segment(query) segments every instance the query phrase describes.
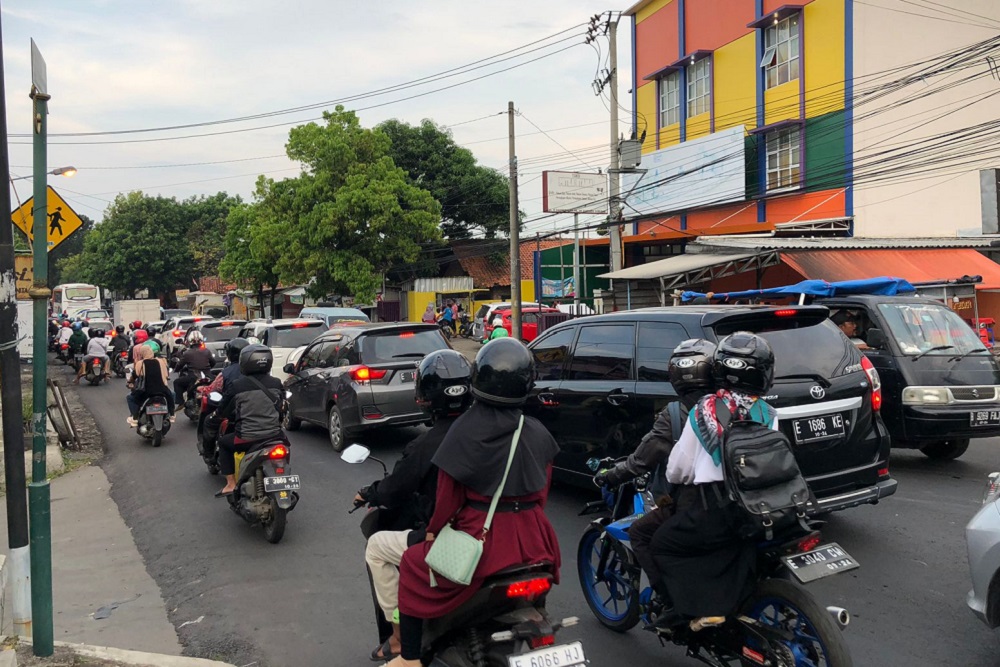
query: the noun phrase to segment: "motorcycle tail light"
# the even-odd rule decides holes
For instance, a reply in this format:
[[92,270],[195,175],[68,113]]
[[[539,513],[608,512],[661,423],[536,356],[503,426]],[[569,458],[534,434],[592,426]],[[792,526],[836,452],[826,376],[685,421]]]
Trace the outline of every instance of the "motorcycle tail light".
[[173,337],[178,338],[182,337],[184,334],[184,332],[179,330],[173,330],[172,333]]
[[67,344],[62,344],[61,347],[62,350],[67,350],[69,347],[69,345]]
[[277,445],[269,451],[268,457],[273,460],[278,459],[282,459],[287,458],[288,454],[288,449],[283,445]]
[[508,587],[506,593],[506,598],[520,598],[533,599],[548,592],[551,587],[551,580],[547,578],[539,578],[512,583]]
[[883,398],[880,378],[877,371],[870,360],[866,357],[862,355],[861,362],[862,368],[868,376],[872,389],[871,402],[872,408],[875,412],[879,412],[882,404]]
[[543,636],[531,638],[528,641],[532,649],[536,649],[554,645],[555,641],[555,635],[543,635]]
[[284,467],[276,467],[275,470],[275,474],[281,475],[285,474]]
[[800,553],[803,553],[811,551],[819,545],[821,541],[820,535],[816,534],[812,534],[801,540],[797,545]]

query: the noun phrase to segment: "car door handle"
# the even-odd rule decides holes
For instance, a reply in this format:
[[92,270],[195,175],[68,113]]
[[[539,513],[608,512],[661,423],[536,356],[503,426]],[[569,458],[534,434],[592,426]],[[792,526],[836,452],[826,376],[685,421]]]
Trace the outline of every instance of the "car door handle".
[[607,395],[606,399],[611,405],[619,406],[623,404],[629,400],[630,396],[627,394],[619,392],[614,392]]
[[537,397],[541,404],[546,407],[555,407],[559,405],[559,402],[555,400],[554,394],[550,392],[545,392],[543,393],[539,393]]

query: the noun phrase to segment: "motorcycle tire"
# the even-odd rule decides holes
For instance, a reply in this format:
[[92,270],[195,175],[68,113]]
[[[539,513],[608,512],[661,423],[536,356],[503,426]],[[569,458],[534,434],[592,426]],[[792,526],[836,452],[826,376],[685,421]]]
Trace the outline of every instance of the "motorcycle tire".
[[[759,583],[756,589],[744,606],[743,614],[765,625],[780,627],[784,630],[790,628],[796,639],[780,642],[792,657],[799,655],[809,656],[812,664],[822,664],[840,667],[853,667],[853,662],[842,632],[827,610],[822,607],[807,591],[792,582],[779,579],[765,579]],[[744,645],[755,650],[762,649],[759,640],[749,631],[744,638]]]
[[198,422],[200,417],[200,411],[197,405],[191,405],[185,404],[184,411],[185,415],[193,422]]
[[263,524],[264,536],[269,543],[276,544],[280,542],[283,536],[285,530],[287,517],[287,510],[278,507],[274,498],[269,497],[269,501],[271,505],[271,520]]
[[162,444],[163,436],[163,432],[158,430],[154,429],[151,434],[152,444],[153,447],[160,447]]
[[[602,527],[592,526],[584,532],[579,543],[577,554],[578,573],[585,599],[592,612],[600,623],[611,630],[624,633],[634,627],[640,620],[639,588],[640,580],[640,569],[632,552],[606,534]],[[597,572],[601,551],[606,546],[610,549],[603,573]]]

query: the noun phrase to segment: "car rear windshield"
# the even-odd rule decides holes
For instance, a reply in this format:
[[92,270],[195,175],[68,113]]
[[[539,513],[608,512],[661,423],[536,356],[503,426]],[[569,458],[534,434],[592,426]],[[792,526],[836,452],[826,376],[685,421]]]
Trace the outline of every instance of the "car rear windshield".
[[408,359],[418,360],[428,353],[438,350],[447,349],[448,345],[442,334],[437,329],[425,329],[421,330],[395,330],[383,333],[371,333],[364,336],[361,348],[361,359],[364,364],[373,364],[395,362]]
[[301,325],[291,325],[287,327],[275,328],[274,340],[268,340],[269,347],[292,348],[296,348],[310,343],[325,330],[324,322],[316,321]]
[[793,329],[762,332],[762,336],[767,339],[775,353],[775,378],[794,376],[819,376],[827,379],[843,375],[846,368],[860,363],[860,353],[847,341],[838,328],[828,321],[813,326]]
[[206,342],[220,342],[232,340],[240,330],[242,326],[234,324],[235,325],[224,325],[208,327],[208,326],[202,328],[201,331],[204,336]]

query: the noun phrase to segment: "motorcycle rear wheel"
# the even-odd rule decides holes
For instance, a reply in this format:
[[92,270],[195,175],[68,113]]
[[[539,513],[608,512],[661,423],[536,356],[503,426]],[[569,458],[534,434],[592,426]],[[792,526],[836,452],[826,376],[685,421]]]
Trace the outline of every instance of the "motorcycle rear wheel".
[[[744,606],[744,615],[770,626],[784,629],[795,635],[793,640],[780,642],[788,655],[775,657],[777,667],[853,667],[853,662],[842,632],[828,612],[804,589],[788,581],[777,579],[767,579],[759,583],[754,593]],[[762,648],[758,639],[748,632],[744,640],[744,645],[756,651]],[[792,657],[795,662],[789,662],[787,657]]]
[[154,429],[151,436],[152,442],[152,447],[160,447],[162,444],[163,435],[162,431],[156,430]]
[[271,505],[271,520],[263,524],[264,536],[269,543],[276,544],[280,542],[283,536],[285,530],[287,517],[287,510],[278,507],[274,498],[268,498]]
[[[600,623],[611,630],[624,633],[636,625],[640,619],[638,568],[634,555],[619,542],[609,538],[601,527],[591,526],[581,537],[577,554],[578,573],[586,601],[592,612]],[[610,550],[603,571],[597,572],[602,549],[606,545]]]

